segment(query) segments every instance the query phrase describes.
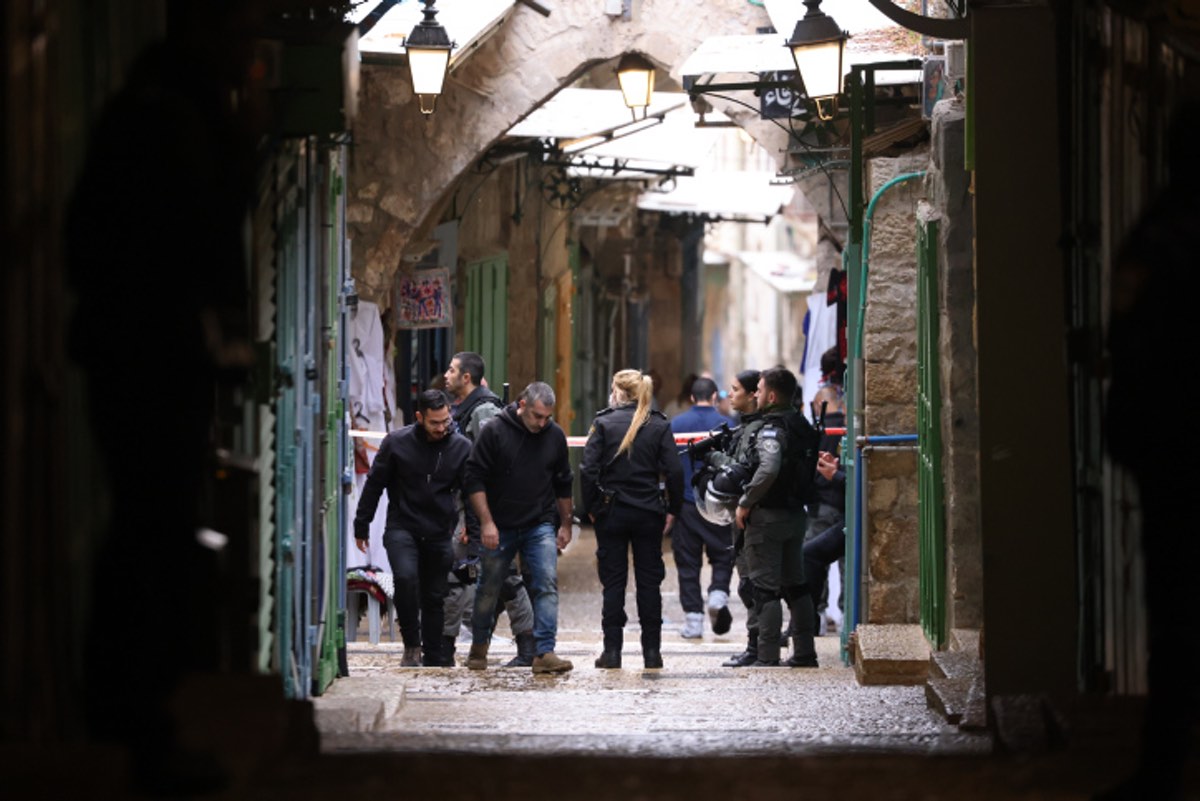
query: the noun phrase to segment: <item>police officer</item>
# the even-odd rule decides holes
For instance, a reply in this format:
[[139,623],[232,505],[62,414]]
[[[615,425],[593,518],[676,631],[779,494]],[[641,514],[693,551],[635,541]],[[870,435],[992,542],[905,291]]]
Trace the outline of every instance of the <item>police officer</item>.
[[787,600],[792,619],[793,654],[784,664],[793,667],[816,667],[813,606],[804,577],[802,548],[805,524],[804,499],[795,492],[797,472],[802,462],[802,444],[793,438],[793,416],[800,413],[791,405],[798,385],[794,374],[781,366],[762,371],[756,392],[758,406],[763,415],[763,424],[748,455],[753,472],[735,511],[735,528],[744,530],[744,554],[753,588],[754,605],[758,614],[758,659],[752,666],[780,666],[782,601]]
[[[666,415],[651,409],[653,390],[651,378],[636,370],[621,370],[613,376],[609,407],[597,414],[590,429],[580,469],[584,513],[595,523],[598,574],[603,588],[602,618],[603,652],[595,661],[596,668],[620,668],[625,616],[624,604],[628,573],[628,552],[632,552],[644,667],[662,668],[661,645],[662,603],[660,586],[665,576],[661,542],[680,513],[683,495],[683,468]],[[659,486],[665,476],[666,507]]]
[[[754,446],[759,431],[764,423],[762,414],[758,409],[756,394],[760,379],[760,370],[748,369],[738,373],[731,385],[730,398],[732,409],[740,415],[740,425],[735,431],[726,452],[732,461],[741,464],[751,463],[750,453]],[[745,553],[740,541],[742,532],[735,528],[733,532],[734,538],[735,564],[739,579],[737,591],[747,611],[747,645],[744,651],[729,658],[721,664],[728,667],[739,667],[751,665],[758,660],[758,639],[759,633],[757,609],[754,604],[754,595]]]

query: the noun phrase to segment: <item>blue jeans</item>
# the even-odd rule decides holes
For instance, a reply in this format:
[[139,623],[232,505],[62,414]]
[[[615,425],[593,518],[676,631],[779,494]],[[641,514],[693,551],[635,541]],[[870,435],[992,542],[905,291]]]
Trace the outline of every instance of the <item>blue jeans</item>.
[[557,547],[555,527],[547,522],[527,529],[499,529],[499,547],[495,550],[484,548],[481,554],[481,571],[472,620],[473,644],[481,644],[490,642],[495,611],[500,592],[514,558],[519,552],[523,564],[531,575],[532,582],[528,589],[532,601],[534,621],[533,632],[537,655],[554,651],[556,643],[558,600],[557,577]]

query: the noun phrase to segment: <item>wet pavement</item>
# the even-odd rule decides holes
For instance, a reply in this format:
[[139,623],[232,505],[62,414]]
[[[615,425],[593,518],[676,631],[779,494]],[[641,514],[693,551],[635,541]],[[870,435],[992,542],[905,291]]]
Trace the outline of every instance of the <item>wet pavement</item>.
[[[316,704],[323,751],[367,750],[539,754],[602,754],[674,757],[791,755],[856,751],[902,753],[981,754],[992,750],[989,735],[960,733],[927,707],[923,687],[859,687],[852,669],[842,664],[838,636],[818,637],[819,669],[725,668],[720,663],[744,646],[745,610],[733,596],[734,626],[722,637],[707,628],[702,640],[680,638],[683,617],[669,543],[664,546],[668,577],[664,584],[663,670],[643,670],[637,623],[627,626],[622,670],[599,670],[591,664],[601,649],[599,623],[600,589],[595,571],[593,533],[585,526],[560,560],[560,617],[558,654],[575,662],[575,670],[563,676],[536,676],[530,670],[499,667],[516,653],[502,617],[487,671],[398,667],[402,644],[385,639],[377,646],[361,640],[347,649],[351,676],[340,680]],[[635,610],[631,579],[627,594],[627,613]],[[457,647],[460,665],[470,644],[464,640]],[[379,703],[362,707],[363,700],[375,698]],[[366,714],[338,714],[349,708]],[[707,565],[701,584],[707,586]]]
[[[873,799],[1085,799],[1124,776],[1134,763],[1136,707],[1073,709],[1071,742],[1038,754],[1009,754],[996,747],[989,733],[964,733],[928,709],[924,687],[862,687],[841,660],[837,635],[818,638],[819,669],[725,669],[719,663],[743,647],[745,611],[733,595],[734,626],[728,635],[716,636],[707,628],[701,641],[678,636],[683,620],[668,542],[663,549],[669,573],[664,586],[663,670],[643,670],[636,622],[627,626],[622,670],[599,670],[591,663],[600,650],[599,591],[591,532],[585,528],[560,561],[559,655],[575,661],[575,670],[563,676],[535,676],[527,669],[500,668],[515,652],[502,619],[486,670],[399,667],[400,643],[354,643],[348,650],[350,673],[315,703],[325,770],[305,770],[285,782],[300,798],[323,798],[333,791],[325,771],[340,765],[339,788],[359,793],[392,792],[411,798],[534,798],[548,794],[587,799],[792,799],[801,797]],[[632,585],[627,592],[627,612],[635,616]],[[460,638],[458,656],[461,664],[470,643]]]

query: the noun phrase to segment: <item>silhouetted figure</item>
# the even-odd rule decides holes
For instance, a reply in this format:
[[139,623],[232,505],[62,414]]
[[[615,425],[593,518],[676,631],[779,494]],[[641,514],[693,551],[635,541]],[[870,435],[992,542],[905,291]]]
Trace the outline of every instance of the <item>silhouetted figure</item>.
[[[1138,774],[1100,799],[1168,799],[1182,797],[1182,770],[1194,748],[1198,703],[1195,669],[1200,660],[1196,631],[1200,613],[1200,597],[1193,586],[1200,559],[1200,541],[1195,532],[1193,499],[1200,475],[1195,457],[1181,451],[1188,443],[1168,433],[1172,423],[1192,417],[1172,411],[1146,420],[1147,389],[1189,371],[1194,357],[1194,302],[1200,287],[1200,255],[1194,239],[1200,224],[1200,158],[1194,146],[1195,131],[1200,130],[1200,106],[1194,102],[1180,108],[1171,126],[1168,186],[1129,235],[1114,269],[1112,314],[1110,330],[1111,380],[1107,412],[1108,444],[1113,457],[1128,468],[1136,480],[1140,495],[1149,648],[1148,695]],[[1177,387],[1160,393],[1164,399],[1184,400]]]
[[131,746],[136,779],[147,789],[166,792],[202,789],[220,780],[213,771],[176,748],[167,702],[185,673],[211,671],[219,665],[217,555],[197,542],[216,387],[230,360],[230,342],[244,342],[248,305],[243,229],[253,172],[255,145],[232,99],[248,68],[247,2],[171,3],[168,41],[143,52],[92,133],[87,160],[74,193],[66,226],[69,279],[78,300],[69,335],[69,353],[86,374],[91,427],[107,474],[111,503],[107,536],[95,549],[84,683],[90,734]]

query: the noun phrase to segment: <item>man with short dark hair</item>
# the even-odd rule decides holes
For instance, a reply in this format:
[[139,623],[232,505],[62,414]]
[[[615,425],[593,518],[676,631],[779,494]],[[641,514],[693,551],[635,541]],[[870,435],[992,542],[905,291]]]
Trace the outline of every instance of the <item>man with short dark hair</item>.
[[572,663],[555,655],[558,605],[557,568],[558,549],[566,547],[572,536],[571,527],[573,474],[569,463],[566,436],[552,418],[556,400],[553,390],[545,383],[535,382],[526,387],[519,400],[481,430],[466,466],[465,492],[480,521],[483,552],[473,618],[473,640],[467,664],[473,670],[485,670],[497,599],[514,557],[519,553],[531,576],[530,594],[533,606],[536,655],[532,665],[533,673],[561,673],[573,669]]
[[[696,507],[691,481],[694,468],[691,458],[684,456],[684,483],[682,512],[670,538],[678,574],[680,600],[686,619],[679,635],[684,638],[695,639],[702,637],[705,603],[700,590],[700,575],[705,550],[713,569],[707,593],[707,606],[714,634],[726,634],[733,622],[728,603],[733,564],[732,538],[729,526],[712,523],[702,517]],[[694,381],[690,391],[692,407],[676,416],[670,423],[671,431],[678,433],[708,432],[733,421],[718,412],[714,404],[719,389],[711,378],[701,377]]]
[[461,492],[465,466],[472,445],[465,437],[451,431],[452,420],[447,396],[439,390],[428,390],[417,396],[416,422],[388,434],[382,442],[365,483],[354,520],[356,546],[366,554],[369,547],[369,526],[383,491],[388,493],[387,524],[383,540],[395,582],[394,599],[404,645],[401,666],[445,666],[440,647],[443,622],[443,604],[447,589],[447,575],[452,565],[451,537],[459,519],[455,496]]
[[503,406],[501,399],[483,385],[485,366],[483,358],[475,352],[460,352],[452,357],[450,365],[444,375],[446,391],[454,398],[455,407],[452,412],[458,431],[474,441],[481,427],[487,422],[501,413]]
[[817,667],[814,639],[814,611],[805,578],[802,551],[805,523],[804,499],[795,494],[797,471],[803,468],[803,443],[797,441],[793,433],[803,418],[792,404],[798,384],[796,378],[787,368],[776,367],[762,372],[755,395],[764,421],[749,457],[753,473],[746,485],[736,511],[735,527],[745,530],[744,549],[758,614],[759,631],[755,666],[779,666],[782,630],[782,601],[787,600],[792,622],[793,655],[784,664],[791,667]]
[[[452,413],[458,430],[473,442],[484,425],[502,413],[503,401],[482,384],[485,372],[485,361],[476,352],[461,352],[454,355],[444,377],[447,390],[456,401]],[[530,667],[534,660],[533,611],[523,578],[514,565],[505,579],[493,623],[499,618],[500,606],[508,613],[511,631],[517,647],[517,654],[504,667]],[[474,607],[476,584],[468,569],[465,575],[451,574],[445,608],[443,647],[446,659],[453,665],[456,639],[463,621]],[[455,559],[466,566],[481,553],[479,519],[464,501],[464,532],[454,543]]]

